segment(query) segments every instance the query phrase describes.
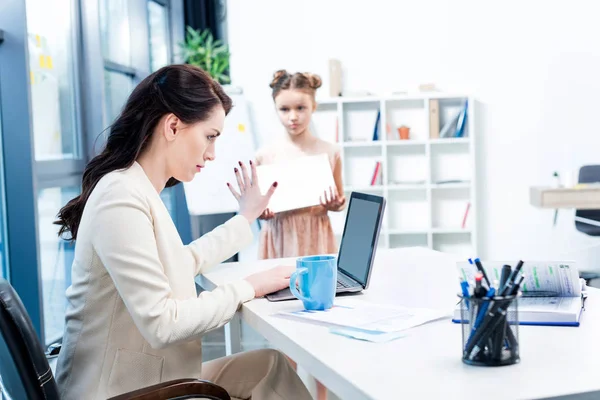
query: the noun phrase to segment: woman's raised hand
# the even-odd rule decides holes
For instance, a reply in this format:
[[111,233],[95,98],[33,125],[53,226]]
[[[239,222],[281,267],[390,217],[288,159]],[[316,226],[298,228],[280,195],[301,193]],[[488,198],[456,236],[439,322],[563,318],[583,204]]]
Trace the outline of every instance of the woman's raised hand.
[[244,163],[239,162],[239,168],[234,168],[235,175],[238,182],[239,192],[234,189],[232,185],[228,181],[227,185],[235,198],[236,198],[240,206],[240,215],[242,215],[251,223],[263,214],[277,186],[277,182],[273,183],[265,195],[262,195],[259,186],[255,163],[250,160],[250,165],[252,178],[248,175],[248,170]]

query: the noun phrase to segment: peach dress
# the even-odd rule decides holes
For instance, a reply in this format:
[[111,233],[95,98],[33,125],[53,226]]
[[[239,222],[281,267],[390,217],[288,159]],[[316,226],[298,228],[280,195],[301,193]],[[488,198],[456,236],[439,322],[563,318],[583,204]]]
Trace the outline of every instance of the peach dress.
[[[320,205],[306,208],[278,213],[270,220],[261,220],[262,227],[259,245],[259,259],[266,259],[337,253],[337,244],[328,214],[326,209]],[[276,163],[308,155],[316,155],[326,153],[329,158],[332,172],[340,156],[339,148],[334,144],[316,138],[306,149],[301,149],[296,145],[288,140],[281,141],[258,151],[256,159],[258,165]]]

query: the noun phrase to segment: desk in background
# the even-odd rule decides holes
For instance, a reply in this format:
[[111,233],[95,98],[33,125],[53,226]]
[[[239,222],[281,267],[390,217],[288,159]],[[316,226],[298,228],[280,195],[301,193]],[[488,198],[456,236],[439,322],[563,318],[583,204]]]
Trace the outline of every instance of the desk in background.
[[587,209],[600,209],[600,185],[595,184],[593,185],[583,185],[570,188],[530,187],[530,204],[539,208],[557,209],[562,208]]
[[[406,331],[407,336],[388,343],[364,342],[328,333],[328,328],[272,316],[275,312],[297,308],[299,301],[272,303],[263,298],[244,303],[239,313],[246,322],[269,341],[273,347],[278,348],[307,370],[341,399],[402,399],[425,398],[461,399],[479,397],[489,400],[500,399],[537,399],[600,389],[597,373],[600,369],[600,346],[596,346],[600,323],[600,290],[590,289],[580,327],[520,326],[519,331],[521,362],[513,366],[499,367],[476,367],[463,364],[461,360],[461,326],[451,322],[449,318],[429,323]],[[456,304],[459,287],[454,256],[422,248],[378,250],[370,288],[358,297],[368,301],[399,304],[410,306],[445,308],[451,311]],[[240,279],[252,273],[280,264],[294,265],[294,259],[224,264],[197,278],[197,282],[206,289],[210,290],[219,285]],[[239,332],[230,333],[229,338],[238,344],[231,343],[229,348],[239,349]]]

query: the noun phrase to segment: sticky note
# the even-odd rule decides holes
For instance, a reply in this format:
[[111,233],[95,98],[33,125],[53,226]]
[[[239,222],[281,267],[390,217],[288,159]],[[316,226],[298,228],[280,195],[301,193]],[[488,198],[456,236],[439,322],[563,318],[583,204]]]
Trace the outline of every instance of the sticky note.
[[238,131],[243,133],[244,131],[245,133],[245,125],[240,123],[239,125],[238,123]]
[[36,45],[37,47],[41,47],[41,40],[39,35],[35,35]]
[[51,56],[47,56],[46,61],[46,65],[48,69],[53,69],[53,65],[52,58]]
[[39,58],[39,64],[40,68],[45,68],[46,60],[44,55],[40,55]]

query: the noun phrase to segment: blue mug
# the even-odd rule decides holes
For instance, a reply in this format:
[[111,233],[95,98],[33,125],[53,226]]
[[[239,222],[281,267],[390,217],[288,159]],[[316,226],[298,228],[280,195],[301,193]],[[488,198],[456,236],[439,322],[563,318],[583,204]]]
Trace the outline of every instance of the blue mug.
[[302,301],[306,310],[326,310],[332,308],[336,293],[337,279],[337,258],[334,256],[308,256],[298,258],[296,262],[297,270],[290,276],[290,287],[291,291],[295,297]]

